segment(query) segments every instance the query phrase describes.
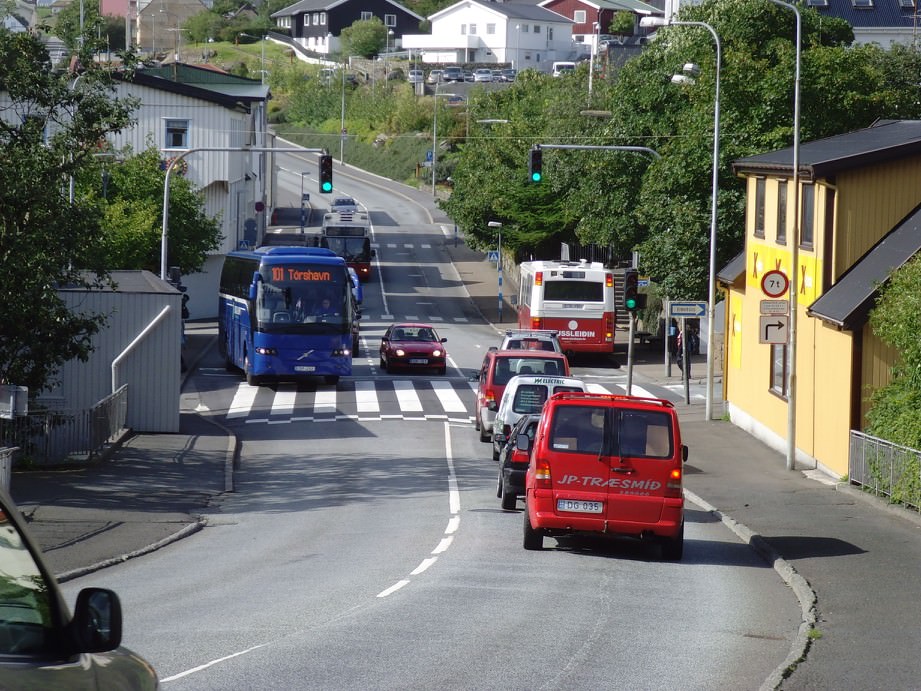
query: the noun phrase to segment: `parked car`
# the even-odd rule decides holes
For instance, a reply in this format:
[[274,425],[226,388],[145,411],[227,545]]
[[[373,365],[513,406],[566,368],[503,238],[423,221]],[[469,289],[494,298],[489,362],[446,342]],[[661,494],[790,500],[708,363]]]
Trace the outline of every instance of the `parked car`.
[[492,428],[499,402],[509,381],[513,376],[521,374],[540,374],[550,376],[570,376],[569,362],[564,354],[544,351],[512,350],[488,350],[478,372],[470,381],[478,381],[477,385],[474,414],[474,424],[481,442],[491,442]]
[[460,82],[464,81],[464,71],[459,66],[448,66],[443,71],[442,78],[444,82]]
[[522,415],[530,413],[540,413],[544,404],[553,394],[568,391],[586,391],[585,384],[577,378],[539,375],[518,375],[510,379],[498,404],[492,430],[493,460],[498,460],[501,448],[511,431],[511,427]]
[[526,414],[521,417],[512,428],[500,452],[499,461],[497,492],[501,507],[505,510],[515,510],[517,498],[525,494],[525,479],[529,461],[529,454],[527,450],[518,449],[517,438],[524,433],[532,442],[540,419],[540,414]]
[[684,529],[683,466],[688,456],[687,447],[682,444],[678,416],[673,404],[666,400],[607,394],[561,393],[551,397],[544,407],[533,442],[524,435],[517,437],[516,448],[531,453],[525,480],[525,512],[523,522],[523,547],[528,550],[541,550],[545,536],[587,534],[655,540],[660,543],[663,559],[680,560],[683,555]]
[[435,84],[439,83],[443,81],[444,70],[438,69],[432,69],[426,79],[427,82],[431,84]]
[[157,675],[151,665],[133,652],[121,646],[122,632],[122,611],[119,599],[113,591],[97,587],[85,587],[78,593],[73,614],[69,612],[58,583],[45,564],[40,551],[29,534],[25,519],[5,490],[0,490],[0,575],[0,613],[0,687],[7,689],[158,689]]
[[425,78],[424,71],[420,69],[410,69],[408,73],[407,81],[412,84],[420,84],[424,82]]
[[493,74],[491,69],[485,68],[479,68],[473,71],[474,82],[493,82]]
[[398,80],[400,81],[405,80],[406,77],[404,71],[400,68],[395,68],[390,70],[387,74],[387,80]]
[[446,372],[446,351],[443,345],[448,339],[439,337],[432,326],[428,324],[411,322],[413,323],[397,323],[390,326],[382,338],[380,348],[380,366],[387,374],[397,368],[410,369],[433,369],[443,376]]
[[559,332],[555,330],[509,329],[505,333],[498,350],[516,349],[531,350],[543,350],[557,352],[563,352],[559,337]]
[[557,61],[552,63],[551,74],[553,77],[557,77],[574,72],[576,66],[575,62],[569,61]]
[[506,68],[501,70],[503,77],[503,81],[508,82],[515,82],[517,75],[517,70],[510,68]]
[[498,69],[494,69],[492,72],[492,82],[503,82],[504,78],[502,70]]
[[475,77],[474,73],[470,70],[463,70],[463,81],[468,82],[475,82]]

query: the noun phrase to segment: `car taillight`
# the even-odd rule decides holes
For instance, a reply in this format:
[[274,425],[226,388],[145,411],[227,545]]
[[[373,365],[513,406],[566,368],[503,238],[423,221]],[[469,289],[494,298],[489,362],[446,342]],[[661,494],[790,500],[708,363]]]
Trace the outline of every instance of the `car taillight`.
[[606,273],[605,276],[605,285],[610,288],[614,286],[613,274],[611,273]]
[[543,285],[543,272],[535,272],[534,285],[539,286]]
[[491,389],[487,389],[484,394],[484,398],[487,403],[495,402],[495,397],[494,393]]
[[550,469],[550,465],[548,461],[537,460],[535,464],[534,477],[536,488],[547,489],[552,489],[552,483]]
[[682,496],[682,472],[680,468],[675,468],[670,473],[669,478],[666,484],[666,489],[665,496],[679,498]]

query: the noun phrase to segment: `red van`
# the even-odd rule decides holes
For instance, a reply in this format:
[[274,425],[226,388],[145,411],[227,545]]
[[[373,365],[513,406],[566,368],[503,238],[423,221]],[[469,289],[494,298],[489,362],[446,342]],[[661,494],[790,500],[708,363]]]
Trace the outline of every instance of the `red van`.
[[565,355],[557,352],[533,350],[491,350],[486,353],[479,372],[471,381],[478,381],[474,413],[475,421],[475,429],[479,431],[479,437],[481,442],[491,442],[493,425],[498,407],[507,384],[513,376],[531,374],[550,376],[570,376],[569,362]]
[[514,440],[519,449],[530,450],[530,461],[525,480],[524,549],[542,550],[544,536],[589,533],[652,539],[661,543],[663,559],[674,560],[682,559],[684,527],[683,464],[688,454],[686,446],[682,444],[677,415],[673,405],[666,400],[618,395],[569,392],[553,395],[545,405],[533,442],[524,434]]

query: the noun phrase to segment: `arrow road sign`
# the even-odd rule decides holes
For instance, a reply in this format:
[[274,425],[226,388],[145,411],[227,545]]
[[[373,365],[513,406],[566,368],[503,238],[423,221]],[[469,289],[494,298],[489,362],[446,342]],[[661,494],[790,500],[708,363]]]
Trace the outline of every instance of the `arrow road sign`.
[[697,318],[705,316],[706,312],[707,302],[702,301],[698,302],[669,302],[669,317],[688,318]]
[[789,317],[785,315],[770,315],[766,316],[760,316],[759,329],[759,343],[764,344],[784,344],[788,341],[789,329]]

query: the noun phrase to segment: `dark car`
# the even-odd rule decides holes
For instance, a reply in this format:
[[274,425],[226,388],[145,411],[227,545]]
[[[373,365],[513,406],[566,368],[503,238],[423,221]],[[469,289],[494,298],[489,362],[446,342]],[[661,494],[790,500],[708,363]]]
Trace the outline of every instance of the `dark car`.
[[449,66],[444,69],[442,76],[442,82],[460,82],[464,81],[464,73],[461,67]]
[[126,648],[120,647],[122,635],[122,612],[119,599],[112,590],[87,586],[78,593],[73,614],[69,612],[57,582],[44,563],[39,550],[27,532],[25,520],[6,492],[0,490],[0,630],[0,689],[158,689],[157,675],[150,664]]
[[382,338],[380,348],[380,367],[389,373],[397,368],[410,369],[433,369],[442,375],[446,373],[446,351],[443,345],[448,339],[439,337],[431,325],[422,323],[398,323],[390,326]]
[[517,441],[519,435],[525,434],[532,442],[540,419],[540,414],[528,414],[523,416],[516,422],[502,447],[499,456],[497,495],[501,500],[501,507],[505,510],[515,510],[517,498],[525,494],[525,479],[529,461],[529,453],[518,448]]

